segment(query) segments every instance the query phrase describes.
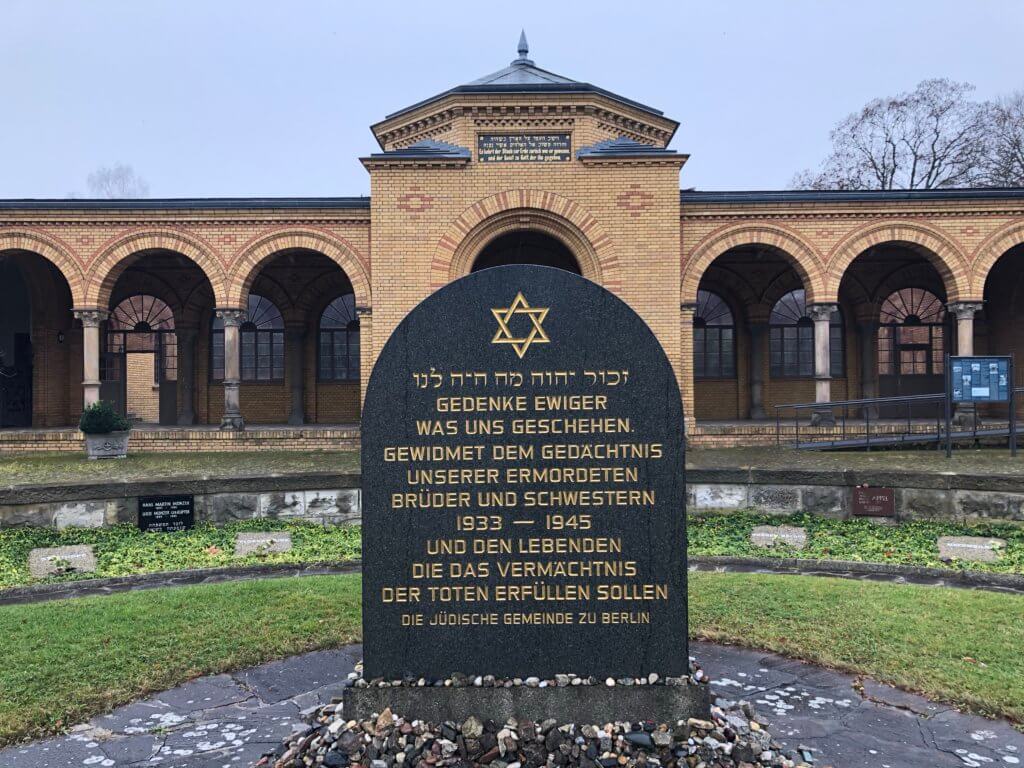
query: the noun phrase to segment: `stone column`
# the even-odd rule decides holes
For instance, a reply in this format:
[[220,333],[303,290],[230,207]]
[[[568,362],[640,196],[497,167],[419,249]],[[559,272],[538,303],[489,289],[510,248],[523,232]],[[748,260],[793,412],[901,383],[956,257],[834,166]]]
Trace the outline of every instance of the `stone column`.
[[288,424],[294,426],[300,426],[305,423],[304,402],[304,367],[306,332],[303,326],[288,326],[286,330],[286,354],[288,358],[288,370],[291,402]]
[[[830,348],[830,320],[832,313],[837,310],[837,305],[832,303],[824,303],[807,306],[808,316],[814,321],[815,402],[820,403],[827,402],[831,399]],[[815,410],[812,416],[812,424],[830,426],[835,424],[834,414],[828,409]]]
[[180,398],[180,407],[177,421],[178,425],[189,426],[195,423],[194,401],[195,357],[195,347],[197,332],[195,328],[176,328],[177,344],[177,379]]
[[768,310],[764,308],[752,308],[748,312],[750,344],[749,365],[750,405],[750,419],[763,419],[768,417],[764,407],[764,400],[765,364],[767,357],[769,330],[768,320],[769,316]]
[[695,411],[695,399],[693,361],[693,322],[696,310],[696,303],[682,303],[680,307],[681,357],[679,368],[680,389],[683,402],[683,412],[687,430],[696,424]]
[[75,309],[74,316],[82,322],[83,330],[83,400],[86,407],[96,403],[100,398],[100,324],[108,318],[108,311],[96,309]]
[[225,404],[220,429],[240,431],[245,429],[244,420],[240,412],[240,327],[247,317],[244,309],[216,309],[217,317],[222,320],[224,329],[224,377],[223,381]]
[[[980,311],[983,306],[981,302],[954,302],[947,305],[947,310],[955,316],[957,328],[957,340],[956,355],[961,356],[972,356],[974,352],[974,319],[976,312]],[[959,427],[970,428],[979,422],[975,403],[957,403],[954,419]]]
[[[859,337],[861,346],[860,351],[860,370],[861,398],[869,398],[878,396],[877,383],[877,344],[878,322],[874,319],[864,319],[858,322]],[[878,414],[877,406],[868,406],[864,410],[869,412],[871,418],[877,418]]]

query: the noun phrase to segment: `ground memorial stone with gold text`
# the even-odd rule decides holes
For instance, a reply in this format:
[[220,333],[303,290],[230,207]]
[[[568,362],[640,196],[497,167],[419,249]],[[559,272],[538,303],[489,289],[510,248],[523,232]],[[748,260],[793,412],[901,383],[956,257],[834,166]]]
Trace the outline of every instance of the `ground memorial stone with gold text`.
[[574,274],[542,266],[505,266],[474,273],[429,296],[402,321],[382,351],[369,382],[362,419],[364,677],[443,677],[454,672],[528,677],[570,673],[595,676],[686,675],[688,666],[687,637],[683,413],[674,371],[650,329],[634,311],[607,290]]

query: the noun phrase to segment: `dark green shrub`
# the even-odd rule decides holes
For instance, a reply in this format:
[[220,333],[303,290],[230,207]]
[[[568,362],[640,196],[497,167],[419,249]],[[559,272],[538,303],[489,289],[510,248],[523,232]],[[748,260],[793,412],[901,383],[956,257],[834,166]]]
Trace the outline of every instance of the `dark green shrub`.
[[116,412],[110,403],[101,400],[85,408],[80,419],[79,427],[82,432],[88,434],[104,434],[112,432],[129,430],[131,425],[128,419]]

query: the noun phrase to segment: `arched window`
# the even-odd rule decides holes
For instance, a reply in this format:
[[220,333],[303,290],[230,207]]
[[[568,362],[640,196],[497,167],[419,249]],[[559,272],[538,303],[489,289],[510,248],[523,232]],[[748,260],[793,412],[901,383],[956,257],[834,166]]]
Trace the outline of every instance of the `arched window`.
[[878,346],[878,371],[880,375],[933,375],[943,373],[945,348],[944,333],[945,311],[942,301],[934,294],[922,288],[904,288],[890,294],[881,305],[879,321]]
[[[284,381],[284,322],[281,314],[275,305],[267,298],[250,293],[248,301],[247,318],[240,328],[241,381]],[[212,326],[211,355],[211,369],[214,380],[224,380],[224,334],[222,321],[215,316]]]
[[358,381],[360,377],[360,325],[355,309],[355,298],[351,292],[335,298],[325,309],[320,317],[318,340],[318,379],[326,381]]
[[[786,294],[776,302],[770,315],[769,349],[770,353],[770,373],[773,378],[792,377],[813,377],[815,373],[814,356],[814,324],[807,313],[804,289],[797,289]],[[839,311],[834,311],[830,318],[830,376],[843,377],[844,339],[842,317]]]
[[[177,341],[173,311],[167,303],[158,297],[146,294],[138,294],[123,299],[110,313],[107,324],[106,337],[106,353],[158,353],[158,364],[154,365],[154,381],[176,379]],[[119,377],[110,370],[112,360],[101,361],[107,370],[102,373],[105,378],[114,379]]]
[[733,315],[723,299],[715,293],[699,290],[697,297],[697,305],[693,321],[694,373],[695,378],[735,378],[735,333]]

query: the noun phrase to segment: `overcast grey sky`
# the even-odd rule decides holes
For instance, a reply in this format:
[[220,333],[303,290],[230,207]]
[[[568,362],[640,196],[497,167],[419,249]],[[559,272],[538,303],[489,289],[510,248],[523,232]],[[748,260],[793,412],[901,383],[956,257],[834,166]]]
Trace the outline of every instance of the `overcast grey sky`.
[[86,176],[100,166],[129,162],[149,184],[151,196],[326,196],[367,194],[369,177],[356,158],[377,149],[368,127],[385,114],[503,67],[514,57],[520,27],[525,27],[537,65],[659,108],[682,123],[672,146],[693,156],[682,172],[681,186],[708,189],[785,188],[794,172],[817,163],[826,154],[829,127],[871,98],[911,88],[921,79],[942,76],[973,82],[983,99],[1024,87],[1021,41],[1024,30],[1024,4],[1018,0],[739,0],[731,2],[518,1],[344,2],[304,0],[0,0],[0,70],[4,78],[0,108],[0,197],[62,197],[86,194]]

